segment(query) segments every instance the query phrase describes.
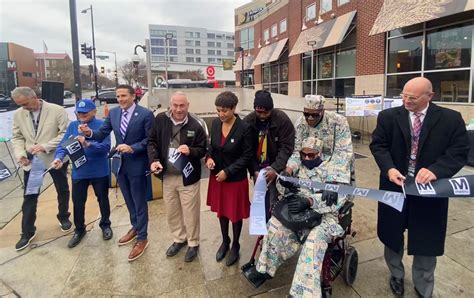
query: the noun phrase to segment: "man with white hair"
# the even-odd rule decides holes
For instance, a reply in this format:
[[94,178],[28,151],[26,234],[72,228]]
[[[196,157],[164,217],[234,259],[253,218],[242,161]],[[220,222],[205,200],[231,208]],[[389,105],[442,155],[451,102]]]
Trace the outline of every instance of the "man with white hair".
[[[62,139],[67,128],[69,120],[66,112],[63,107],[55,104],[49,103],[37,97],[34,91],[28,87],[17,87],[12,91],[11,95],[16,104],[21,107],[15,112],[13,120],[13,132],[12,143],[14,154],[19,165],[23,167],[24,173],[25,185],[28,185],[32,160],[35,155],[43,162],[45,167],[53,161],[55,150]],[[58,208],[57,218],[62,231],[65,232],[70,231],[72,224],[69,219],[70,213],[68,212],[70,191],[67,179],[67,168],[70,161],[66,161],[60,168],[50,170],[49,172],[52,178],[57,192]],[[36,235],[36,229],[35,224],[38,198],[39,194],[25,194],[22,206],[22,232],[21,237],[15,247],[18,252],[27,247]]]
[[[199,245],[200,219],[200,196],[201,160],[206,153],[207,145],[207,136],[201,124],[188,113],[189,102],[184,92],[176,92],[170,97],[170,110],[159,114],[154,119],[150,133],[148,145],[148,153],[150,164],[150,170],[163,180],[163,196],[169,228],[174,237],[174,241],[165,254],[169,257],[175,256],[187,243],[188,247],[184,260],[189,263],[197,257]],[[180,159],[185,167],[181,168],[178,162],[174,163],[170,156]]]

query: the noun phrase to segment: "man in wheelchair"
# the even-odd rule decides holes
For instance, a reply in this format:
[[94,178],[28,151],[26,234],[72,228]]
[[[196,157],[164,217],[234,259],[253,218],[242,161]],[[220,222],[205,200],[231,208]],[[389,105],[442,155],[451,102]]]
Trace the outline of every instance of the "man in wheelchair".
[[[256,265],[244,270],[244,276],[257,288],[268,279],[273,277],[280,265],[290,258],[302,247],[289,294],[294,297],[321,297],[321,271],[326,250],[333,237],[341,237],[345,232],[339,224],[338,217],[338,211],[346,202],[347,198],[334,192],[305,188],[296,189],[292,183],[279,179],[280,185],[288,189],[282,199],[276,203],[272,211],[272,216],[267,224],[268,233],[263,239],[263,247]],[[313,137],[309,137],[303,141],[300,153],[301,165],[292,173],[298,178],[322,182],[326,182],[327,174],[327,169],[320,155],[322,144],[320,140]],[[301,219],[311,224],[306,226],[302,225]]]

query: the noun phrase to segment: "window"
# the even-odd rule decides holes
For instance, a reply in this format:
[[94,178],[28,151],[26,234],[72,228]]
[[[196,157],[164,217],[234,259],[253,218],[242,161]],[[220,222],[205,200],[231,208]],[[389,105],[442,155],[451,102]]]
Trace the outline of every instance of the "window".
[[431,81],[433,86],[433,92],[435,92],[433,99],[434,101],[451,102],[469,102],[470,70],[465,70],[463,71],[453,71],[437,72],[425,73],[425,77]]
[[186,57],[186,62],[189,62],[194,63],[194,57]]
[[265,42],[269,40],[269,29],[267,29],[264,31],[263,38]]
[[226,36],[226,40],[234,40],[234,36]]
[[177,48],[169,48],[169,55],[177,55],[178,53],[177,52]]
[[388,53],[388,63],[387,61],[388,68],[387,73],[393,73],[415,71],[421,71],[422,53],[422,37],[421,33],[416,35],[407,35],[395,38],[389,40]]
[[332,0],[320,0],[320,13],[322,14],[328,12],[332,10]]
[[165,39],[158,39],[152,38],[151,41],[151,45],[154,46],[163,46],[165,45],[164,40]]
[[151,54],[155,54],[156,56],[156,54],[160,55],[164,55],[165,53],[165,48],[161,47],[152,47],[151,50]]
[[195,32],[194,34],[195,38],[200,38],[200,32]]
[[314,3],[306,7],[306,21],[308,21],[316,18],[316,3]]
[[254,47],[254,28],[252,27],[249,28],[241,29],[240,34],[240,39],[241,45],[240,45],[244,50],[253,49]]
[[346,77],[355,76],[355,68],[356,70],[355,64],[356,50],[354,49],[348,49],[350,50],[345,50],[336,52],[336,77]]
[[227,51],[227,56],[234,56],[234,52],[232,51]]
[[200,44],[201,46],[200,41],[196,40],[195,42],[195,46],[200,46]]
[[214,63],[215,62],[215,58],[208,58],[208,63]]
[[222,46],[221,42],[216,42],[216,47],[220,48]]
[[217,58],[216,61],[218,63],[222,63],[222,59],[221,58]]
[[187,49],[189,48],[185,49],[185,53],[188,54],[194,54],[194,49]]
[[150,30],[150,35],[153,36],[164,37],[166,33],[166,31],[164,30]]
[[193,38],[193,32],[185,32],[185,37],[188,38]]
[[178,62],[178,57],[168,57],[169,61],[174,62]]
[[272,24],[271,31],[271,35],[272,37],[276,37],[278,35],[278,31],[277,26],[275,23],[273,26]]
[[25,77],[33,77],[33,74],[30,72],[24,72],[21,74]]
[[188,46],[193,46],[194,45],[194,41],[192,40],[185,40],[185,45]]
[[169,46],[172,46],[177,47],[177,40],[176,39],[172,39],[170,40],[169,41]]
[[211,33],[207,33],[207,38],[210,39],[215,39],[215,34]]
[[333,61],[333,57],[334,57],[333,53],[329,53],[327,54],[323,54],[318,56],[318,79],[332,78],[333,76],[333,66],[334,68]]
[[350,2],[350,0],[338,0],[338,6],[340,6]]
[[217,56],[221,56],[222,55],[221,50],[217,50],[216,53]]
[[207,44],[208,47],[215,47],[215,42],[212,42],[208,41]]
[[201,58],[200,57],[196,57],[195,60],[196,63],[201,63]]
[[216,35],[216,39],[221,39],[224,37],[221,35]]
[[215,50],[208,50],[208,55],[215,55]]
[[151,59],[153,62],[161,62],[165,61],[165,56],[152,56]]
[[279,25],[280,26],[279,30],[280,28],[280,34],[286,32],[287,28],[287,20],[285,19],[286,20],[282,20]]
[[195,49],[195,54],[201,54],[201,50],[199,49]]
[[227,43],[227,48],[229,49],[233,49],[234,48],[234,44],[232,43]]
[[269,91],[273,93],[288,94],[288,51],[289,50],[285,49],[282,55],[277,61],[270,63],[263,64],[262,68],[263,72],[263,89]]

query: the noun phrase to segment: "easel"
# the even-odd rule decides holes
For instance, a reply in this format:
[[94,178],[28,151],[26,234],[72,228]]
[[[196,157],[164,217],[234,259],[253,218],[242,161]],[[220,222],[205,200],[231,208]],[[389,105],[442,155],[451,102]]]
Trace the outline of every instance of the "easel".
[[[8,141],[11,141],[7,138],[0,138],[0,142],[4,143],[8,153],[14,167],[17,164],[11,151],[9,148],[8,143]],[[15,176],[17,176],[21,184],[22,188],[24,188],[24,184],[22,179],[20,175],[19,174],[19,167],[15,168]]]
[[[373,108],[369,109],[364,109],[363,114],[357,113],[360,115],[351,115],[354,117],[358,117],[358,129],[360,133],[360,140],[363,145],[364,143],[364,139],[366,136],[370,144],[370,136],[368,118],[377,115],[373,112]],[[384,105],[384,101],[382,95],[367,95],[352,95],[350,98],[355,100],[362,99],[366,100],[365,105],[375,105],[376,110],[374,111],[379,111],[383,110]],[[377,109],[377,105],[380,105],[380,110]],[[346,105],[346,111],[349,109]],[[346,102],[349,99],[349,98],[346,98]],[[355,134],[352,135],[355,136]]]

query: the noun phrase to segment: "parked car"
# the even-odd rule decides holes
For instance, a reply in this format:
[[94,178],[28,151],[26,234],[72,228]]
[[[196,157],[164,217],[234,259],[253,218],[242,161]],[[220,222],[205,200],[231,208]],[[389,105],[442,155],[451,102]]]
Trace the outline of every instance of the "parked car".
[[65,100],[67,98],[71,98],[73,97],[73,93],[72,92],[68,90],[64,90],[64,96]]
[[11,106],[13,101],[10,97],[7,97],[3,95],[1,96],[0,97],[0,108],[7,108]]
[[108,91],[102,92],[98,94],[98,98],[101,104],[103,103],[101,102],[105,102],[108,104],[114,103],[118,103],[117,101],[116,94],[115,90],[113,91]]

